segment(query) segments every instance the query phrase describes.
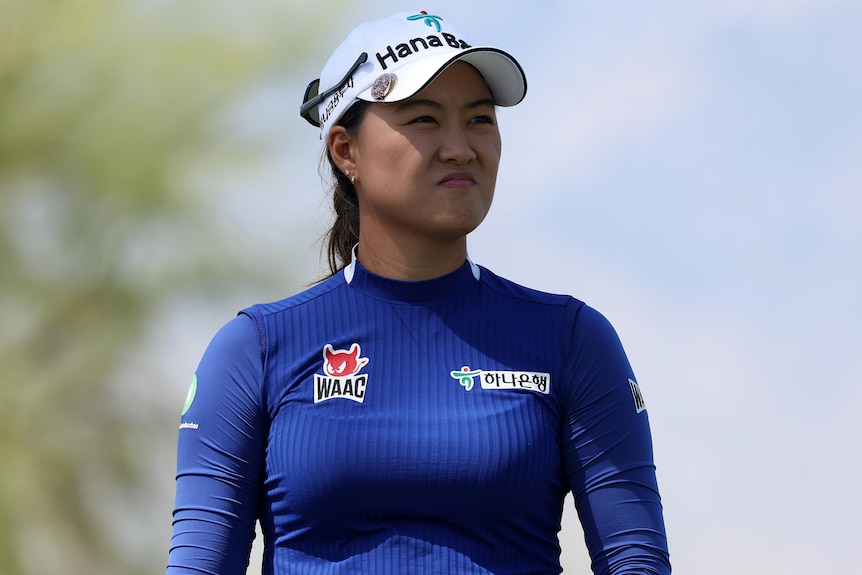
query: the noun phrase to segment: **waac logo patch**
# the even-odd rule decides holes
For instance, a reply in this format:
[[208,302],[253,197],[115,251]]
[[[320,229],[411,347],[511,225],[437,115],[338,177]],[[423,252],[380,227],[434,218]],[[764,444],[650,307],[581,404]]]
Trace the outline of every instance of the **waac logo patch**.
[[349,350],[335,350],[331,344],[327,344],[323,350],[323,368],[324,374],[314,374],[314,402],[319,403],[326,400],[337,398],[349,399],[360,403],[364,403],[367,380],[367,375],[358,373],[370,360],[361,356],[361,349],[358,343],[353,343]]

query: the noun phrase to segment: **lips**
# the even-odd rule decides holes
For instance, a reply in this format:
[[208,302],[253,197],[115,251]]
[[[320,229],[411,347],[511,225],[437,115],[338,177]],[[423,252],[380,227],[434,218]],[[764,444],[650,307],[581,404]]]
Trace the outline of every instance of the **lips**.
[[476,183],[474,176],[468,172],[455,172],[448,174],[440,180],[439,185],[448,188],[468,188],[474,186]]

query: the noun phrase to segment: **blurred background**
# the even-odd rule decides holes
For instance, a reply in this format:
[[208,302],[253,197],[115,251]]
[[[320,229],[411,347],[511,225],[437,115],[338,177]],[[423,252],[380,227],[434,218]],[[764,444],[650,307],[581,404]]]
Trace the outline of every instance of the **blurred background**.
[[[0,0],[0,528],[0,571],[3,575],[138,574],[163,572],[170,538],[176,427],[188,384],[209,338],[243,306],[294,294],[323,274],[320,238],[330,222],[329,203],[318,176],[319,134],[297,116],[302,93],[336,46],[355,24],[399,10],[426,10],[453,21],[475,41],[509,49],[524,65],[530,86],[525,102],[500,114],[504,151],[494,209],[470,242],[471,259],[520,284],[575,295],[609,316],[625,343],[649,407],[675,573],[800,574],[855,571],[862,510],[859,414],[862,407],[862,66],[862,4],[848,0],[711,0],[699,3],[567,0],[510,4],[442,0],[414,7],[395,0],[330,1]],[[565,573],[590,573],[577,520],[569,505],[561,534]],[[249,573],[260,573],[257,547]]]

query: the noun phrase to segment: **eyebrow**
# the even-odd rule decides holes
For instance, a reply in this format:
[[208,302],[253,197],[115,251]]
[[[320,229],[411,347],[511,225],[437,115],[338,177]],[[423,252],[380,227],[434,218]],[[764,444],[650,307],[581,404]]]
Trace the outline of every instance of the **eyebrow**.
[[[429,99],[410,99],[397,105],[396,112],[408,111],[413,108],[418,107],[429,107],[438,110],[446,109],[444,105],[437,101]],[[483,98],[469,103],[463,108],[470,110],[485,106],[495,106],[495,103],[492,98]]]

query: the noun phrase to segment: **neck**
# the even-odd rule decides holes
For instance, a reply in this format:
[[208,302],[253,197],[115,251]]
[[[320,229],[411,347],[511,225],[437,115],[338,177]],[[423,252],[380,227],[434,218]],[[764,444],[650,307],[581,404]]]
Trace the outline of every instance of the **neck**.
[[397,242],[378,239],[374,241],[369,238],[364,238],[360,230],[360,239],[357,257],[364,267],[375,274],[393,279],[411,281],[419,281],[437,278],[452,272],[462,266],[467,258],[466,237],[462,236],[452,241],[439,243],[419,242],[402,239]]

